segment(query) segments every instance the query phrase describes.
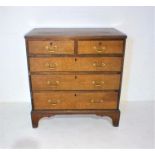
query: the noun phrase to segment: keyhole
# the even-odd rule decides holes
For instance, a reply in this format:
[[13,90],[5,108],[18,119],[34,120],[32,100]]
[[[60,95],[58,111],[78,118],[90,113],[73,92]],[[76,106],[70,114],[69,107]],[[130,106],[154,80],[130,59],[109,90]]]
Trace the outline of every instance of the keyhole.
[[75,93],[74,96],[77,96]]
[[99,46],[103,45],[102,44],[102,42],[99,42]]
[[75,63],[77,60],[77,58],[75,58]]
[[77,79],[77,76],[75,74],[75,79]]

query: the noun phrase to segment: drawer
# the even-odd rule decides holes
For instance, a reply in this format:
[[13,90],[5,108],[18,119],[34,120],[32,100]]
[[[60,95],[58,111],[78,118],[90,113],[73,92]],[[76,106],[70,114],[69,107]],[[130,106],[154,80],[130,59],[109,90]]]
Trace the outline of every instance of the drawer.
[[70,57],[61,58],[56,57],[58,58],[30,58],[30,71],[33,72],[38,72],[45,71],[49,72],[54,71],[121,71],[122,61],[122,57],[86,57],[88,58],[82,57],[78,57],[74,58]]
[[75,109],[116,109],[117,107],[117,103],[118,93],[116,92],[93,92],[95,93],[90,92],[86,93],[87,92],[42,92],[40,93],[33,93],[34,107],[34,109]]
[[123,53],[123,40],[118,40],[110,41],[112,40],[108,41],[110,40],[106,41],[102,41],[103,40],[99,41],[78,41],[78,53],[81,54],[119,54]]
[[30,40],[32,41],[28,41],[28,48],[29,54],[73,54],[74,52],[74,41],[52,41],[54,40],[46,41],[36,41]]
[[89,75],[31,75],[32,87],[33,92],[35,90],[117,90],[119,89],[120,81],[120,75],[118,74],[107,74],[101,75],[103,74],[95,75],[97,74],[93,74]]

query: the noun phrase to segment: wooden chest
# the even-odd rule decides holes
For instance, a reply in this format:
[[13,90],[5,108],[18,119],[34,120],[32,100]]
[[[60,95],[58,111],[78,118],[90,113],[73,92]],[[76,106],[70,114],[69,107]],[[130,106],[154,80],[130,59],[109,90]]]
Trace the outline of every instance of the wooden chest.
[[52,28],[36,28],[25,35],[26,44],[30,86],[32,107],[31,115],[33,127],[37,127],[39,119],[43,117],[49,117],[58,114],[95,114],[101,116],[107,116],[111,117],[114,126],[118,126],[120,117],[119,104],[121,90],[121,86],[123,67],[125,48],[126,35],[112,28],[63,28],[65,29],[59,28],[58,29]]

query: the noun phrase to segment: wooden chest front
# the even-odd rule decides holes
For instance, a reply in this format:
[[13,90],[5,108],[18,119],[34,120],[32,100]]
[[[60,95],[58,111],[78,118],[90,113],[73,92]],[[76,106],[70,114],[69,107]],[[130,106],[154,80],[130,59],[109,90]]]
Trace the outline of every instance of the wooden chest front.
[[32,108],[31,116],[32,116],[32,126],[37,128],[39,119],[45,116],[49,116],[57,114],[93,114],[107,116],[112,118],[114,126],[118,126],[120,114],[119,107],[120,94],[122,77],[123,66],[125,45],[126,35],[114,29],[34,29],[25,36],[26,41],[27,55],[29,74]]

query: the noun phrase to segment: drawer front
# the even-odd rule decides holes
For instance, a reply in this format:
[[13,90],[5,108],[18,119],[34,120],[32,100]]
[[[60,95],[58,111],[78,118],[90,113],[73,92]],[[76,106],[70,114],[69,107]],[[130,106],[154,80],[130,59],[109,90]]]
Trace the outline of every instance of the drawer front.
[[78,41],[78,53],[81,54],[119,54],[123,53],[123,41],[121,40],[117,41]]
[[73,58],[69,57],[65,58],[67,57],[63,58],[30,58],[30,71],[33,72],[45,71],[49,72],[54,71],[119,71],[121,70],[122,62],[122,57],[90,57],[84,58],[86,57],[79,57]]
[[32,41],[28,41],[28,48],[29,54],[73,54],[74,52],[74,41],[52,41],[54,40],[48,41],[34,41],[30,40]]
[[119,89],[120,81],[120,75],[118,74],[100,75],[102,74],[96,75],[92,75],[92,74],[90,75],[50,75],[33,75],[31,76],[32,84],[32,90],[117,90]]
[[34,104],[34,108],[37,109],[116,109],[117,107],[117,101],[118,93],[116,92],[102,92],[104,93],[97,92],[91,93],[87,93],[77,92],[79,93],[73,92],[49,92],[45,93],[44,92],[40,93],[33,93]]

